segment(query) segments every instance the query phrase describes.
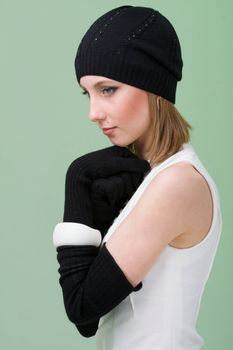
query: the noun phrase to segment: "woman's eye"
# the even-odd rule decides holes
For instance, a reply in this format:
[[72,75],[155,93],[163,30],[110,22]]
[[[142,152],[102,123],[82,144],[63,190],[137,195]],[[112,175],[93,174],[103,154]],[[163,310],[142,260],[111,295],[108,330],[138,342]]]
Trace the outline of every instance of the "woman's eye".
[[117,89],[117,87],[106,87],[102,89],[101,90],[104,95],[112,95]]
[[83,89],[82,94],[85,95],[89,96],[89,95],[88,91],[84,90]]

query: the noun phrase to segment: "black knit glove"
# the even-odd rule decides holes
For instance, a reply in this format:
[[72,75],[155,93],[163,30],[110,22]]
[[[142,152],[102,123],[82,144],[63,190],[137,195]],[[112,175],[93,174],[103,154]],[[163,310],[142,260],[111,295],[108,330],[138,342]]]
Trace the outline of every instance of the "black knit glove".
[[[65,202],[65,207],[63,220],[66,224],[62,224],[58,233],[57,258],[60,265],[59,272],[61,276],[59,280],[63,293],[64,303],[68,318],[75,324],[80,334],[86,337],[94,336],[97,332],[100,317],[109,311],[122,301],[130,292],[140,290],[142,283],[133,288],[105,246],[100,248],[99,241],[92,240],[92,235],[96,234],[91,228],[98,229],[103,237],[112,222],[143,180],[145,172],[150,169],[149,163],[136,157],[128,149],[117,146],[113,146],[99,151],[92,152],[81,157],[72,162],[68,169],[66,177]],[[79,226],[75,227],[75,223],[87,225],[91,231],[80,232],[83,228]],[[75,240],[71,233],[74,229],[76,236]]]
[[125,204],[131,197],[142,181],[146,172],[150,169],[149,162],[140,159],[126,148],[117,146],[110,147],[89,153],[78,158],[71,163],[67,171],[65,189],[65,201],[63,222],[78,222],[99,230],[103,236],[113,221]]
[[[95,335],[98,328],[100,316],[92,321],[88,320],[88,321],[81,324],[70,318],[70,314],[73,310],[72,303],[72,294],[75,298],[78,289],[84,282],[91,265],[94,261],[98,254],[100,248],[98,247],[87,245],[82,245],[80,246],[62,246],[57,248],[57,257],[60,267],[58,271],[61,277],[60,276],[59,282],[62,288],[63,292],[63,296],[65,308],[68,317],[75,325],[80,334],[85,337],[91,337]],[[80,288],[79,293],[83,290]],[[85,297],[83,302],[86,303]]]
[[131,293],[139,291],[143,285],[141,281],[136,287],[132,286],[108,250],[105,242],[101,248],[90,246],[60,246],[57,248],[58,256],[58,261],[60,265],[59,272],[61,276],[59,280],[62,288],[65,308],[69,320],[74,323],[80,334],[86,337],[90,337],[95,335],[98,328],[99,321],[101,317],[109,312],[114,308]]

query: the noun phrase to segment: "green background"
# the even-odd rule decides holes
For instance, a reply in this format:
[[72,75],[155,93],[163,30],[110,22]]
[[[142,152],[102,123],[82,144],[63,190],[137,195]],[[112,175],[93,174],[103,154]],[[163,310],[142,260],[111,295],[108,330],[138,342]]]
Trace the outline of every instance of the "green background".
[[233,1],[170,0],[152,1],[48,1],[10,1],[0,1],[0,28],[1,56],[0,73],[1,95],[0,109],[1,115],[0,141],[1,187],[0,320],[0,348],[6,350],[95,349],[95,339],[82,337],[68,320],[65,314],[58,279],[56,256],[52,243],[52,234],[55,224],[62,221],[65,172],[71,161],[84,153],[111,145],[109,139],[100,132],[96,125],[88,121],[88,98],[82,95],[74,74],[74,59],[79,42],[86,31],[95,19],[112,8],[126,4],[153,7],[162,13],[173,23],[181,42],[184,64],[182,81],[178,85],[176,107],[194,128],[191,141],[202,161],[217,184],[221,198],[223,221],[223,233],[212,271],[203,296],[198,322],[198,330],[205,340],[204,350],[233,350],[233,335],[232,330],[233,318],[232,297],[233,293],[232,254],[232,206],[231,199],[233,186],[232,179],[232,109],[233,105],[232,90],[233,76],[232,72],[233,52],[232,46],[233,22]]

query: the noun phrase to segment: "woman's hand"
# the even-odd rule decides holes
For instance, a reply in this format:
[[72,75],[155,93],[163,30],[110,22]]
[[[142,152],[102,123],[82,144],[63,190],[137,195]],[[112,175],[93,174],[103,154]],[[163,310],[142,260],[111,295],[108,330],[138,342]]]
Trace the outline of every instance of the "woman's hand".
[[146,172],[150,169],[149,163],[145,160],[140,159],[126,148],[117,146],[110,147],[89,153],[78,158],[71,163],[67,171],[65,189],[65,204],[63,222],[78,222],[99,230],[104,235],[121,209],[123,208],[125,204],[132,196],[142,181]]

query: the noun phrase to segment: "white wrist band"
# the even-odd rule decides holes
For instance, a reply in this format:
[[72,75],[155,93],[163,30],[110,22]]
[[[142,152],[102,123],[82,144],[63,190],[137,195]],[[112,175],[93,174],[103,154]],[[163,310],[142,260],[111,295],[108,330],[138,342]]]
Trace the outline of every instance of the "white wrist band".
[[68,222],[64,222],[62,223],[58,223],[55,227],[53,233],[53,243],[56,248],[63,245],[92,245],[97,247],[101,244],[102,238],[100,231],[92,228],[86,225],[80,223]]

